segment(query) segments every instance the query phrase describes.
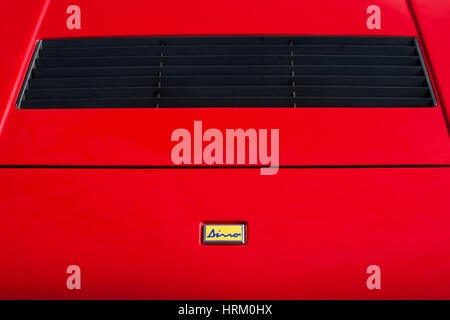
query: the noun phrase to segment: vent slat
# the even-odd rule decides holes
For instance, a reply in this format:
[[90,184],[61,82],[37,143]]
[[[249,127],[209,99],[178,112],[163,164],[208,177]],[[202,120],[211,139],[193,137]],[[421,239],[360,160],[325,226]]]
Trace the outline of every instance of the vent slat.
[[63,108],[160,107],[165,108],[218,107],[428,107],[436,104],[433,93],[417,40],[409,37],[315,36],[189,36],[185,37],[132,37],[59,39],[43,40],[38,43],[17,102],[17,108]]
[[164,76],[178,76],[182,75],[186,76],[197,75],[290,75],[293,71],[295,75],[343,75],[372,76],[419,76],[423,75],[423,69],[419,66],[389,66],[385,67],[373,66],[336,66],[332,65],[324,66],[240,66],[229,65],[231,66],[197,66],[175,67],[168,66],[162,67],[109,67],[65,68],[41,68],[34,70],[33,76],[37,78],[50,78],[59,77],[63,78],[76,77],[86,77],[113,76],[117,77],[124,76],[155,76],[160,72],[164,72]]
[[314,54],[323,55],[388,55],[411,56],[416,54],[414,46],[371,46],[365,45],[357,46],[335,45],[298,45],[292,46],[286,45],[282,46],[272,45],[262,46],[179,46],[169,47],[153,46],[129,47],[125,46],[121,47],[92,47],[70,48],[57,48],[43,49],[40,53],[41,58],[91,57],[116,56],[157,56],[161,54],[170,56],[189,55],[283,55],[290,54],[291,51],[298,55]]
[[26,96],[27,99],[49,99],[107,98],[151,97],[156,96],[156,90],[163,97],[273,97],[289,97],[294,90],[297,96],[345,97],[349,96],[360,97],[427,97],[427,88],[413,87],[360,87],[355,92],[354,87],[334,86],[307,87],[293,86],[282,86],[278,87],[268,86],[234,86],[225,87],[221,86],[209,86],[207,87],[164,87],[158,88],[154,87],[124,88],[87,88],[43,89],[32,89],[27,91]]
[[292,42],[295,45],[379,45],[406,46],[415,45],[412,37],[374,37],[352,36],[233,36],[225,37],[202,36],[186,36],[184,37],[127,37],[105,38],[83,38],[61,39],[53,39],[45,40],[45,48],[75,48],[79,47],[116,46],[159,46],[164,43],[167,46],[184,46],[217,45],[230,46],[241,45],[245,46],[252,45],[288,45]]
[[102,57],[94,58],[90,57],[84,58],[41,58],[36,63],[37,67],[49,68],[62,67],[72,68],[98,66],[167,66],[234,65],[331,65],[339,65],[396,66],[417,66],[420,59],[416,56],[372,56],[350,55],[293,55],[275,56],[223,55],[209,56],[192,56],[160,57],[156,56],[146,57]]
[[425,77],[421,76],[313,76],[231,76],[166,76],[161,79],[158,77],[130,77],[76,78],[42,78],[32,79],[29,84],[29,89],[64,88],[130,87],[157,86],[159,80],[163,87],[198,86],[204,86],[213,85],[217,86],[234,85],[248,86],[257,85],[280,86],[286,86],[290,85],[294,82],[298,85],[332,85],[336,86],[340,85],[347,86],[391,86],[414,87],[421,87],[426,84]]
[[318,97],[286,98],[255,97],[225,98],[220,99],[212,98],[184,98],[148,98],[144,99],[140,98],[114,99],[75,99],[70,101],[66,99],[38,100],[24,100],[24,108],[115,108],[122,108],[126,107],[137,108],[153,108],[158,103],[160,108],[179,108],[204,107],[292,107],[295,101],[297,107],[385,107],[387,105],[394,107],[422,107],[432,106],[432,98],[385,98],[369,97],[365,98],[343,97],[330,97],[326,98]]

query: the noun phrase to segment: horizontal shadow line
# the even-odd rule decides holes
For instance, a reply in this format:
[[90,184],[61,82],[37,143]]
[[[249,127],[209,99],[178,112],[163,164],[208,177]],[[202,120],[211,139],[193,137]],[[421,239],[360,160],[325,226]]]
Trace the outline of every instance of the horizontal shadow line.
[[[124,166],[120,165],[116,166],[112,165],[0,165],[0,169],[252,169],[269,168],[262,166],[156,166],[158,165],[150,166]],[[333,169],[380,168],[443,168],[450,167],[450,164],[433,164],[411,165],[393,165],[387,164],[385,165],[314,165],[284,166],[279,166],[279,169]]]

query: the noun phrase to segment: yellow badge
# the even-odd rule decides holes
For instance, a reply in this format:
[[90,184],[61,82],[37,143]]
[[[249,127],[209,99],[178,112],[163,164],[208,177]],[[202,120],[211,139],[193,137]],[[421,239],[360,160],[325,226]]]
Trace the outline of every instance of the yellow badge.
[[246,244],[246,224],[206,224],[203,226],[202,239],[202,244]]

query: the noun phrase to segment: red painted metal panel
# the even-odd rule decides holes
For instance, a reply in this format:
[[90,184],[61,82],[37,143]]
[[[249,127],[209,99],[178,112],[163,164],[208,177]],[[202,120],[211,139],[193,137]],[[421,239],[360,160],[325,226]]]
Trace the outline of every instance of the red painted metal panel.
[[[72,110],[18,110],[10,107],[0,138],[0,165],[146,165],[150,166],[171,165],[170,152],[173,145],[170,141],[170,133],[178,127],[191,128],[194,120],[202,120],[206,126],[220,129],[233,128],[280,128],[280,161],[282,165],[366,165],[389,164],[450,164],[450,145],[441,110],[439,106],[435,108],[375,108],[335,109],[325,108],[271,109],[240,109],[138,110],[134,109]],[[65,24],[67,1],[53,1],[50,5],[37,38],[130,35],[231,34],[287,34],[386,35],[417,36],[406,2],[382,1],[383,25],[382,30],[368,30],[365,23],[367,15],[364,11],[371,2],[361,1],[344,3],[333,1],[310,2],[286,1],[281,5],[269,1],[257,4],[230,1],[223,5],[202,1],[196,3],[135,1],[135,6],[117,6],[105,1],[79,1],[83,17],[81,30],[68,31]],[[22,77],[17,64],[10,64],[8,73]],[[16,55],[16,52],[2,51],[3,59]],[[12,14],[20,15],[18,3]],[[4,80],[14,82],[13,76]],[[18,93],[17,85],[14,92]]]
[[[437,82],[437,88],[441,101],[442,107],[446,113],[447,118],[450,111],[450,62],[447,54],[450,49],[450,45],[448,39],[448,35],[450,28],[450,23],[449,19],[450,11],[450,2],[443,0],[430,1],[420,0],[410,0],[411,7],[414,11],[417,25],[420,29],[422,38],[425,44],[426,51],[430,60],[431,68],[433,76]],[[450,124],[447,119],[447,124]]]
[[193,120],[202,120],[204,128],[219,128],[223,133],[228,128],[280,129],[280,165],[362,165],[385,164],[450,164],[450,146],[441,111],[437,109],[363,109],[359,108],[335,109],[308,108],[304,109],[176,109],[68,110],[15,110],[10,114],[0,144],[1,164],[84,165],[172,165],[171,150],[176,143],[170,141],[171,133],[178,128],[187,128],[193,133]]
[[[1,169],[0,190],[0,235],[2,246],[0,260],[0,298],[199,298],[258,299],[333,298],[450,298],[450,249],[448,200],[450,196],[450,168],[362,168],[356,169],[283,169],[275,176],[260,176],[258,169],[133,169],[129,170],[71,169]],[[200,223],[204,221],[246,221],[248,225],[248,246],[200,246]],[[67,290],[65,269],[72,264],[81,266],[82,290]],[[372,264],[381,266],[381,290],[368,290],[366,286],[366,268]]]
[[[263,176],[255,169],[4,169],[0,170],[0,298],[231,298],[235,299],[356,298],[450,298],[449,168],[399,168],[281,169],[276,176]],[[108,1],[79,1],[83,18],[81,31],[67,31],[65,25],[67,1],[51,1],[48,11],[44,10],[46,1],[18,2],[2,3],[1,30],[9,30],[3,37],[9,48],[0,52],[2,63],[0,75],[0,112],[4,116],[0,130],[0,165],[170,165],[170,133],[178,127],[191,128],[194,120],[202,120],[205,128],[280,128],[280,159],[282,165],[403,165],[450,164],[450,144],[440,104],[435,108],[246,109],[136,110],[16,110],[13,106],[35,40],[40,38],[133,35],[228,34],[308,34],[417,36],[413,20],[404,1],[377,1],[382,10],[382,30],[366,30],[365,9],[373,1],[259,2],[228,1],[224,3],[200,1],[175,1],[165,2],[129,1],[127,6],[117,6]],[[435,7],[423,1],[414,0],[413,5],[424,35],[427,50],[436,78],[440,102],[447,107],[446,43],[439,42],[445,30],[444,14],[449,7],[442,1],[434,1]],[[249,245],[236,247],[199,245],[199,228],[201,221],[247,221]],[[70,263],[82,267],[82,291],[67,291],[65,270]],[[369,291],[366,286],[366,267],[377,263],[382,269],[382,291]],[[438,23],[433,31],[432,18]]]
[[48,6],[44,6],[50,1],[30,1],[26,6],[26,11],[21,2],[5,1],[0,3],[0,9],[2,13],[0,21],[0,26],[3,43],[8,45],[0,52],[0,57],[2,61],[0,76],[0,135],[1,133],[10,107],[14,105],[25,72],[34,47],[34,40],[36,37],[46,10],[42,11]]

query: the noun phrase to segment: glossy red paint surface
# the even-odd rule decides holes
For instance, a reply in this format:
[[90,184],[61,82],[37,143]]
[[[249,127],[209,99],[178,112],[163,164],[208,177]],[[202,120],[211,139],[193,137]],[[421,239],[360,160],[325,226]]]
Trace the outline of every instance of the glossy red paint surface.
[[424,0],[412,0],[411,5],[416,17],[417,24],[421,32],[431,64],[431,69],[434,77],[437,82],[437,89],[440,96],[442,106],[446,110],[447,118],[450,111],[450,61],[446,53],[450,47],[449,42],[447,41],[450,28],[450,21],[448,18],[450,14],[450,2],[443,0],[428,1]]
[[[0,298],[143,298],[208,299],[231,298],[237,299],[354,298],[442,298],[450,296],[450,261],[448,200],[450,196],[450,168],[362,168],[358,169],[282,169],[276,176],[260,176],[258,169],[133,169],[129,170],[71,169],[10,169],[2,171],[0,202],[2,250]],[[200,221],[248,221],[248,246],[205,246],[199,244]],[[65,287],[65,268],[71,264],[78,264],[82,271],[82,290],[69,291]],[[366,268],[373,263],[382,268],[382,290],[372,291],[366,288]]]
[[[408,108],[404,109],[362,108],[348,109],[340,108],[255,109],[149,109],[71,110],[17,110],[9,105],[0,139],[0,165],[132,165],[171,166],[170,152],[173,145],[170,141],[171,132],[177,128],[192,128],[194,120],[203,120],[205,127],[222,128],[280,128],[280,161],[282,165],[361,165],[450,164],[450,143],[440,105],[434,108]],[[371,1],[355,1],[344,3],[333,1],[308,2],[288,1],[283,5],[271,2],[245,3],[233,0],[221,5],[205,1],[184,4],[180,1],[155,3],[134,0],[135,5],[119,6],[106,1],[78,1],[83,17],[81,30],[69,31],[65,25],[67,1],[52,1],[44,13],[41,27],[33,34],[40,13],[38,9],[24,12],[30,19],[21,19],[19,24],[7,38],[11,42],[19,40],[23,45],[22,54],[27,47],[28,59],[32,52],[30,44],[41,38],[135,35],[256,34],[388,35],[418,36],[406,2],[383,2],[383,26],[381,30],[367,30],[365,10]],[[19,68],[22,62],[15,51],[4,51],[4,59],[12,59],[4,79],[5,83],[16,83],[11,92],[15,101],[20,83],[11,74],[22,79],[25,71]],[[14,35],[14,30],[27,28],[31,37]],[[11,15],[22,15],[18,5],[9,4]],[[17,16],[8,25],[18,25]]]
[[[206,1],[128,1],[126,6],[109,1],[6,1],[0,4],[2,40],[9,48],[0,52],[0,166],[40,165],[141,166],[172,166],[170,134],[176,128],[192,128],[194,120],[202,120],[205,128],[280,128],[280,165],[302,166],[433,165],[450,166],[450,142],[443,111],[448,109],[449,76],[448,43],[442,40],[449,26],[445,14],[450,8],[445,1],[412,0],[417,20],[413,19],[406,1],[376,1],[382,11],[382,30],[367,30],[365,10],[373,1],[240,1],[234,0],[221,3]],[[13,169],[2,167],[0,173],[0,298],[64,298],[245,299],[450,298],[450,168],[351,168],[281,169],[276,176],[260,176],[258,169]],[[215,35],[260,34],[375,35],[418,36],[415,22],[419,25],[436,83],[438,106],[433,108],[404,108],[188,109],[16,110],[14,105],[35,41],[43,38],[134,35]],[[203,246],[199,244],[199,226],[202,221],[224,221],[248,222],[248,246]],[[82,30],[70,31],[65,27],[66,7],[77,3],[82,9]],[[82,291],[67,290],[65,270],[71,263],[82,267]],[[366,286],[366,267],[377,263],[382,269],[382,291],[369,291]]]

